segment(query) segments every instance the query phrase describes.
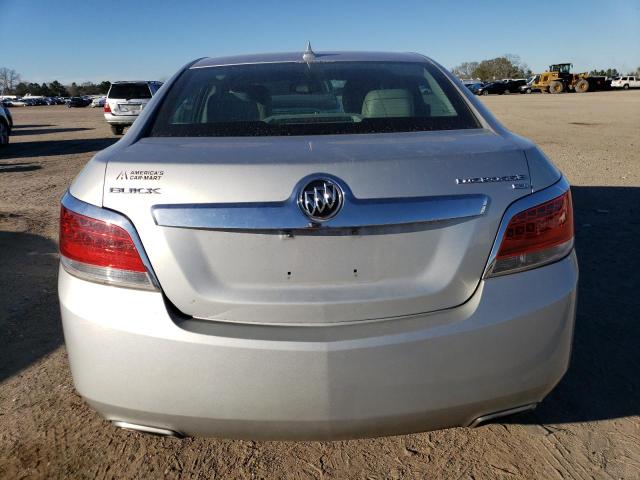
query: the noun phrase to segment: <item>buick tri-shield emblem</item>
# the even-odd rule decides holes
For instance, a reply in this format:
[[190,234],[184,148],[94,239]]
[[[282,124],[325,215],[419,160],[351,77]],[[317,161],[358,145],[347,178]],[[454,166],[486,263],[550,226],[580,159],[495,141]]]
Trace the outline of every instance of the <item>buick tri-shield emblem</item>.
[[305,215],[314,221],[320,222],[328,220],[334,217],[340,210],[343,204],[343,192],[339,185],[334,181],[326,178],[319,178],[311,181],[304,186],[301,190],[298,199],[298,204]]

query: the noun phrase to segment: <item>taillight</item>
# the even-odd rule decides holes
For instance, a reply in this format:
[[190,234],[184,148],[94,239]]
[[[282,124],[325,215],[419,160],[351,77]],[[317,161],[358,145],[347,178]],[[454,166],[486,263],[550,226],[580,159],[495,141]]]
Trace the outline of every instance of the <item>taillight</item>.
[[103,109],[104,113],[111,113],[111,109],[109,104],[107,100],[105,100],[104,108]]
[[568,190],[562,195],[513,215],[504,231],[497,254],[487,269],[486,277],[508,274],[530,269],[551,263],[565,257],[573,249],[574,230],[571,194]]
[[60,234],[59,241],[62,266],[71,274],[90,281],[137,288],[155,289],[148,271],[132,238],[127,230],[111,222],[82,215],[62,206],[60,220]]

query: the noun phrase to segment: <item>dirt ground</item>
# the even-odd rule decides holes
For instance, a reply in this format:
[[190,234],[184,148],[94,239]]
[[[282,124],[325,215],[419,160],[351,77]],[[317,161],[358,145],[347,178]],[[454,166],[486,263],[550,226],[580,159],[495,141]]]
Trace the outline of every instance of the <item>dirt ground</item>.
[[16,129],[10,145],[0,153],[0,478],[337,478],[341,479],[432,478],[487,479],[640,478],[640,240],[640,91],[556,95],[506,95],[482,99],[509,128],[536,141],[567,175],[572,183],[576,217],[576,242],[581,271],[579,303],[572,364],[568,374],[536,412],[475,429],[460,428],[405,436],[341,442],[262,442],[209,439],[166,439],[118,430],[93,412],[73,390],[62,335],[56,294],[58,201],[72,179],[95,152],[115,142],[98,109],[68,109],[64,107],[13,108]]

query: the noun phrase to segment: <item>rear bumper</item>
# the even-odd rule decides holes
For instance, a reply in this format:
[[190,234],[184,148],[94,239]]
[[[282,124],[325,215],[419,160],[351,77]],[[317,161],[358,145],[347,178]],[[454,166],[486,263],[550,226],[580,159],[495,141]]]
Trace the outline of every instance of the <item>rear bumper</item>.
[[108,113],[104,113],[105,120],[112,125],[118,125],[129,126],[133,124],[138,117],[138,115],[115,115]]
[[185,434],[245,438],[298,439],[329,439],[396,434],[471,424],[477,417],[541,401],[559,381],[568,367],[574,322],[578,273],[575,252],[560,262],[530,271],[483,281],[472,298],[462,306],[436,313],[357,324],[321,327],[265,326],[177,320],[168,313],[161,294],[99,285],[80,280],[60,269],[59,288],[65,339],[75,385],[79,393],[107,419],[171,430]]

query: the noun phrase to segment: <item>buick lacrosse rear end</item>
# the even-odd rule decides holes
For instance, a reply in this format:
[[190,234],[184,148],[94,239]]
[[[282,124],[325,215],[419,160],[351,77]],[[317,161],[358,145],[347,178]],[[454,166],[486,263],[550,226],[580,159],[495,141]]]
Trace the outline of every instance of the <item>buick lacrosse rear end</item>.
[[569,366],[578,272],[574,250],[571,195],[567,181],[534,144],[507,131],[464,86],[438,64],[418,54],[311,52],[300,53],[200,59],[184,67],[154,96],[125,137],[90,160],[62,200],[60,234],[61,261],[59,291],[66,345],[76,388],[89,404],[117,425],[155,433],[249,438],[320,439],[371,436],[469,425],[535,407],[559,381]]

